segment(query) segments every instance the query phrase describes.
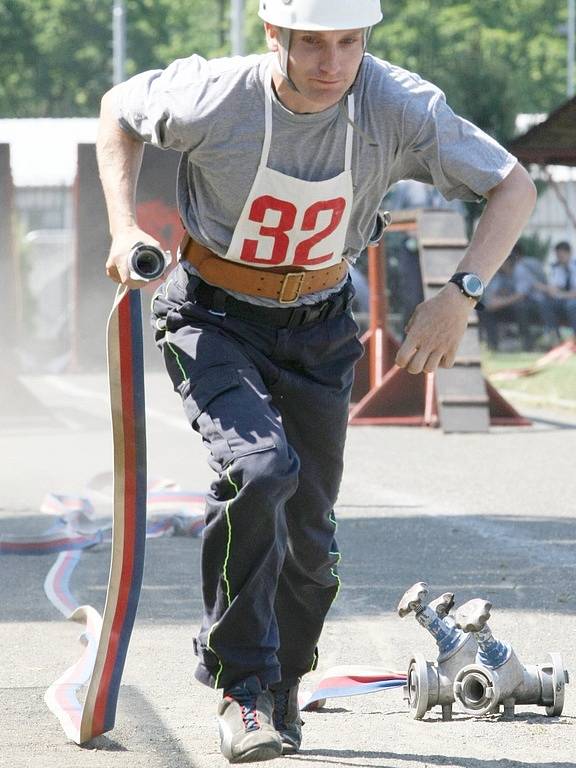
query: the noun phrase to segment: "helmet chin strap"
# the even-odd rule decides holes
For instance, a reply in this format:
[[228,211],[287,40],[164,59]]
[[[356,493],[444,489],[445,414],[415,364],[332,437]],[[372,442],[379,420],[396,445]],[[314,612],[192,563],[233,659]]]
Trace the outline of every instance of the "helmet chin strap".
[[[279,44],[278,56],[281,73],[291,89],[300,94],[300,92],[298,88],[291,78],[288,70],[291,41],[291,36],[292,30],[288,28],[280,27],[278,35]],[[364,28],[364,34],[363,57],[366,52],[369,39],[372,27]],[[354,80],[349,90],[351,90],[356,81],[362,65],[361,62]]]
[[282,75],[292,90],[298,93],[300,93],[297,87],[291,78],[288,72],[288,64],[291,41],[291,29],[280,27],[278,35],[279,43],[280,43],[278,52],[280,68]]

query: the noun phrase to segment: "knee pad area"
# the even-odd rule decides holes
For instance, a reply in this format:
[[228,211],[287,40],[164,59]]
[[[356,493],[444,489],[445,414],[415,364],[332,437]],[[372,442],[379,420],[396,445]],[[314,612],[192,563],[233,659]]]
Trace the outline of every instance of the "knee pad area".
[[243,489],[250,492],[256,502],[272,502],[277,503],[279,499],[288,499],[295,491],[298,484],[299,461],[293,450],[285,444],[277,445],[275,440],[266,449],[234,456],[228,467],[228,475],[238,489]]

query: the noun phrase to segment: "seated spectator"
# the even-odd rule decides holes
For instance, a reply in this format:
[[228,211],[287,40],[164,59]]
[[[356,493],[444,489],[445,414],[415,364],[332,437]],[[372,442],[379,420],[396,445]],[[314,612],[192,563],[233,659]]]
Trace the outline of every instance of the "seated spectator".
[[[526,297],[528,317],[530,323],[541,327],[543,331],[543,339],[546,346],[551,346],[557,341],[558,335],[556,318],[549,293],[549,286],[543,262],[537,258],[526,256],[522,243],[518,242],[514,247],[510,257],[514,263],[513,272],[513,278],[516,291]],[[533,345],[530,340],[529,345]]]
[[493,350],[498,350],[502,323],[516,322],[523,350],[532,351],[534,344],[531,325],[534,323],[548,331],[554,328],[554,319],[549,298],[544,271],[537,260],[525,258],[521,245],[517,244],[506,261],[487,287],[483,302],[486,308],[478,315],[481,328],[485,334],[488,346]]
[[567,324],[576,335],[576,261],[572,256],[571,244],[566,241],[561,241],[555,247],[556,261],[552,264],[547,292],[550,298],[555,321],[557,325]]

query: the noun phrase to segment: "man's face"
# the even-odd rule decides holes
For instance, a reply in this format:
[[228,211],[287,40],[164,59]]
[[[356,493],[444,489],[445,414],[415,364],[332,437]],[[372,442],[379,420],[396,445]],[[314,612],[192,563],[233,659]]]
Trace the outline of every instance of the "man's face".
[[571,251],[566,248],[556,248],[556,254],[558,262],[562,264],[568,264],[571,260]]
[[[327,108],[338,102],[353,84],[362,60],[364,49],[364,29],[321,32],[292,30],[288,65],[288,73],[296,86],[300,95],[311,107],[309,111],[319,111]],[[277,28],[267,24],[268,43],[272,50],[277,50],[281,42],[277,35]]]

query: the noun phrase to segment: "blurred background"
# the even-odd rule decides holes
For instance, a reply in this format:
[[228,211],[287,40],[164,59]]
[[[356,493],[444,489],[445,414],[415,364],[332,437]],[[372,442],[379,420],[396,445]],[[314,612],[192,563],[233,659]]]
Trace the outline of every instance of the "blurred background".
[[[107,221],[96,169],[94,148],[100,97],[112,85],[140,71],[164,67],[173,59],[197,53],[207,57],[263,51],[262,25],[256,15],[258,0],[0,0],[0,343],[4,362],[3,380],[18,374],[54,374],[101,370],[105,366],[104,325],[115,287],[106,280],[103,267],[108,245]],[[558,258],[557,243],[569,244],[573,260],[576,247],[576,105],[574,97],[574,0],[509,0],[505,3],[482,0],[383,0],[384,22],[373,31],[369,51],[440,85],[454,110],[487,131],[523,159],[539,188],[538,204],[520,244],[520,257],[538,285],[549,284]],[[489,329],[480,324],[484,361],[488,371],[529,364],[551,348],[574,337],[568,312],[547,320],[532,306],[534,285],[519,289],[515,277],[502,290],[506,304],[499,303]],[[177,154],[147,148],[138,200],[140,223],[174,250],[180,231],[174,200]],[[405,319],[422,295],[418,243],[410,236],[394,233],[387,237],[385,295],[390,332],[400,339]],[[481,211],[481,205],[448,204],[434,189],[414,182],[402,182],[383,200],[383,209],[451,208],[463,215],[469,235]],[[365,258],[359,263],[357,316],[363,328],[368,327],[370,289]],[[569,401],[575,367],[562,367],[571,374],[555,394]],[[531,389],[533,382],[519,381],[509,386]],[[528,311],[528,337],[521,322]]]

